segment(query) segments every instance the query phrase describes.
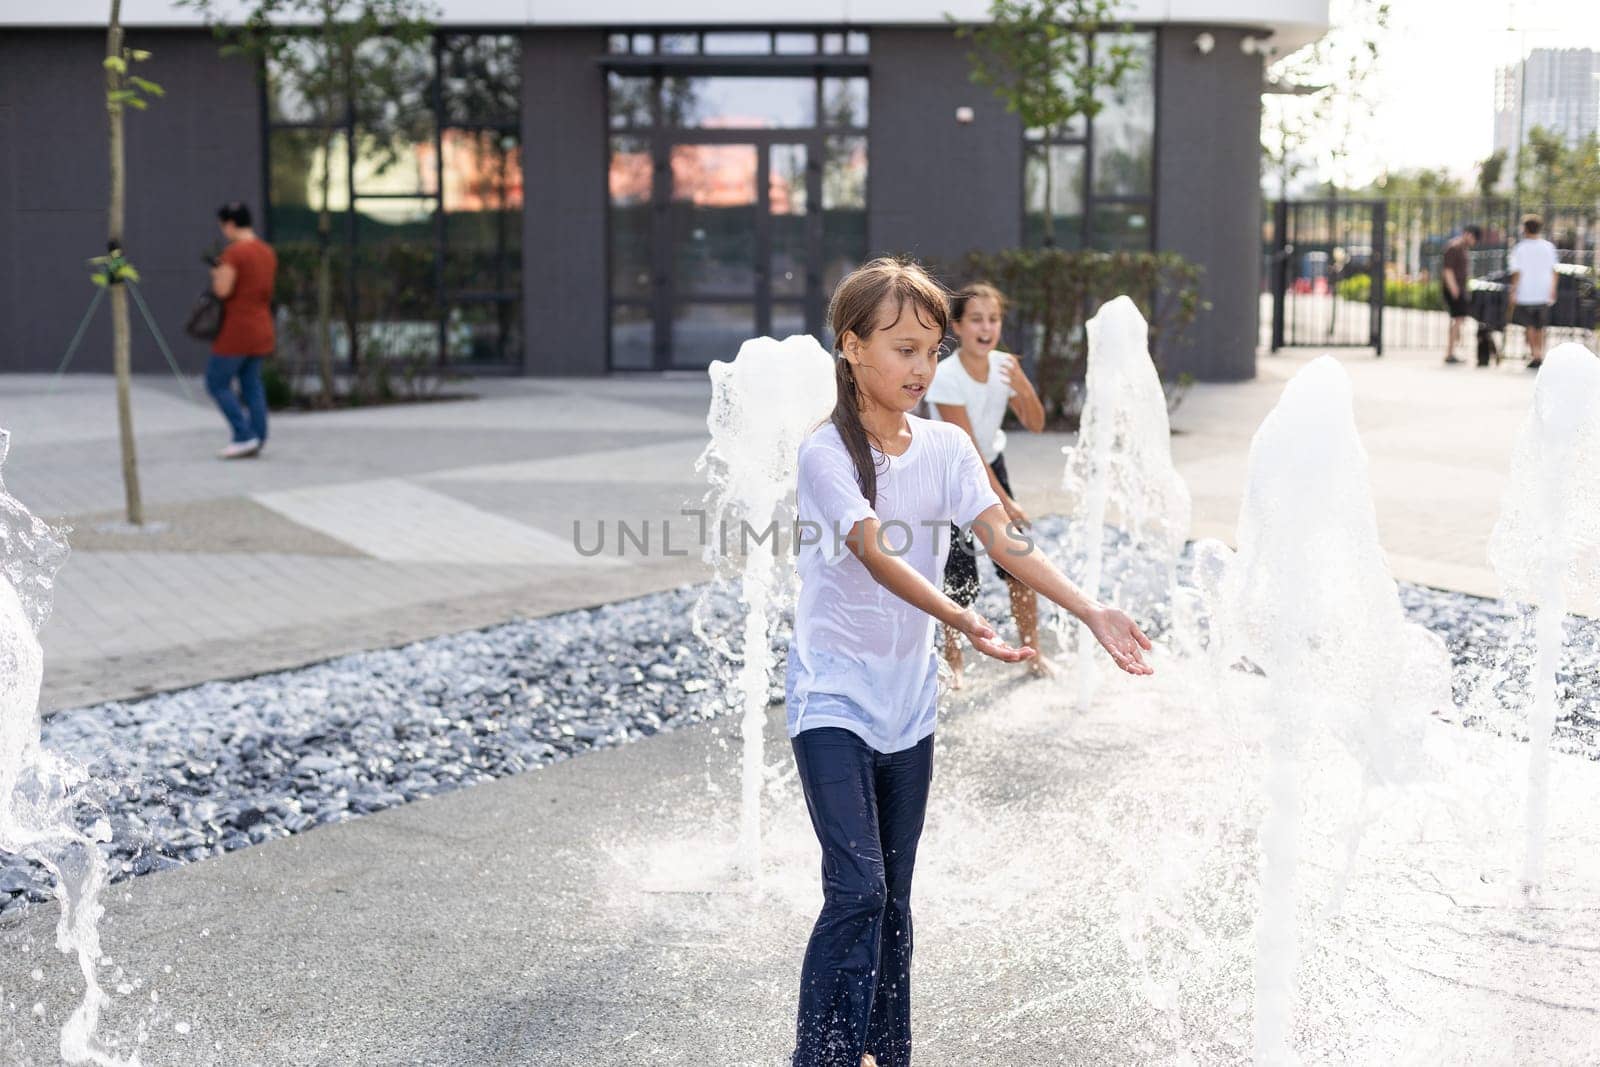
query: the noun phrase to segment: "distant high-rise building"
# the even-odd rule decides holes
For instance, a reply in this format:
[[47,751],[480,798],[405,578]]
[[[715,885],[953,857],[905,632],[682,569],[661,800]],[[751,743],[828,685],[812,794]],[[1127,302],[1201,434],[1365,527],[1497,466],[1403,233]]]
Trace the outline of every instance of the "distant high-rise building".
[[1507,152],[1506,176],[1513,174],[1519,145],[1519,130],[1524,141],[1527,131],[1540,127],[1560,133],[1569,145],[1574,145],[1590,134],[1600,131],[1600,52],[1589,49],[1562,49],[1538,48],[1530,52],[1524,64],[1514,64],[1499,68],[1496,79],[1494,147]]

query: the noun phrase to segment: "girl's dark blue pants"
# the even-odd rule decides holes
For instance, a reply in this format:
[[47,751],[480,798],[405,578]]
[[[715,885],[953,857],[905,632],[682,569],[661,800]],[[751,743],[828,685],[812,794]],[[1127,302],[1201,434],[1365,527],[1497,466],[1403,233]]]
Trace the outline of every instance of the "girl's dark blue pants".
[[802,731],[791,741],[813,828],[821,844],[824,905],[814,927],[803,963],[793,1067],[859,1067],[863,1052],[873,1053],[880,1067],[908,1067],[911,1058],[910,971],[913,944],[910,899],[912,876],[932,775],[933,736],[895,754],[880,754],[847,729],[826,727]]

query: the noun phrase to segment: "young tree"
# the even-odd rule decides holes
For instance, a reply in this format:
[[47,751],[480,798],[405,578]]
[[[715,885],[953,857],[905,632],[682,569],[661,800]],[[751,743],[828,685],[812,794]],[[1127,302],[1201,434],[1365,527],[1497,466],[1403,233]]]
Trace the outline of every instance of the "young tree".
[[147,96],[163,96],[161,86],[130,73],[131,64],[149,59],[149,52],[126,48],[120,18],[121,0],[111,0],[106,52],[102,65],[105,74],[109,157],[108,239],[106,255],[89,260],[95,271],[92,280],[110,291],[113,331],[113,359],[127,522],[141,526],[143,517],[131,407],[131,368],[130,329],[126,283],[138,283],[138,272],[124,255],[122,244],[126,205],[124,121],[125,108],[144,110],[148,108]]
[[1037,284],[1024,299],[1033,309],[1029,317],[1038,323],[1037,367],[1043,394],[1053,414],[1060,414],[1074,368],[1074,353],[1064,330],[1063,303],[1082,298],[1067,280],[1075,265],[1056,246],[1056,178],[1050,144],[1063,136],[1078,117],[1090,124],[1138,61],[1131,44],[1096,35],[1129,27],[1109,24],[1115,4],[1110,0],[989,0],[989,22],[957,28],[957,36],[971,42],[971,81],[993,92],[1030,132],[1042,135],[1045,187],[1043,247],[1037,254],[1017,253],[1032,263]]
[[1600,135],[1592,132],[1569,151],[1567,157],[1568,163],[1558,195],[1563,202],[1581,208],[1591,221],[1600,209]]
[[[1098,31],[1126,29],[1109,24],[1115,7],[1111,0],[991,0],[988,24],[960,28],[957,34],[975,44],[970,57],[972,82],[991,89],[1022,122],[1026,129],[1043,132],[1047,143],[1064,133],[1076,117],[1091,123],[1123,79],[1138,64],[1132,44],[1095,41]],[[1047,246],[1054,244],[1055,191],[1051,152],[1044,151],[1044,239]]]
[[[333,404],[336,380],[333,359],[332,200],[336,141],[353,124],[362,149],[379,158],[381,167],[392,164],[418,116],[432,111],[417,95],[427,90],[430,77],[412,62],[416,46],[430,39],[435,8],[426,0],[255,0],[240,24],[222,22],[236,7],[221,0],[179,0],[179,4],[202,12],[224,44],[223,54],[245,57],[267,73],[279,98],[296,101],[307,113],[319,147],[314,154],[318,241],[314,343],[321,380],[321,402]],[[352,353],[357,339],[350,330]]]
[[1476,188],[1479,196],[1487,202],[1495,196],[1501,180],[1507,158],[1506,149],[1497,149],[1477,165]]
[[1556,190],[1562,185],[1567,162],[1568,148],[1561,134],[1536,125],[1528,133],[1526,151],[1519,154],[1519,160],[1525,156],[1532,165],[1534,186],[1538,191],[1540,203],[1547,208],[1553,203]]
[[1310,123],[1305,113],[1281,108],[1270,120],[1264,120],[1262,130],[1262,151],[1263,169],[1275,174],[1278,180],[1278,194],[1280,199],[1288,199],[1291,184],[1306,168],[1305,151],[1311,139]]
[[1268,80],[1288,86],[1307,85],[1337,85],[1337,92],[1313,94],[1271,93],[1263,98],[1263,145],[1269,156],[1288,128],[1292,128],[1300,145],[1316,148],[1318,169],[1330,195],[1357,183],[1349,162],[1376,106],[1374,81],[1380,65],[1380,42],[1390,23],[1390,4],[1384,0],[1331,0],[1329,12],[1330,31],[1315,43],[1271,64]]
[[1539,197],[1536,209],[1546,213],[1555,212],[1564,219],[1562,232],[1558,235],[1554,219],[1546,219],[1551,240],[1574,240],[1579,248],[1592,247],[1595,221],[1600,215],[1600,136],[1591,134],[1570,146],[1560,134],[1540,127],[1535,127],[1529,132],[1524,151],[1519,154],[1519,161],[1525,159],[1529,176],[1523,187],[1532,189]]

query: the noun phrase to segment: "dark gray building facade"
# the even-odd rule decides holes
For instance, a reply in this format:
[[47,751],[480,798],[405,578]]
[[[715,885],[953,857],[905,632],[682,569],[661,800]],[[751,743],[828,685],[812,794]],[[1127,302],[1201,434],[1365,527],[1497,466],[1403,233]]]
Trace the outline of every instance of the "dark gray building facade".
[[[414,351],[486,373],[584,375],[703,367],[757,333],[820,332],[828,289],[849,266],[875,254],[906,253],[941,263],[1039,240],[1044,153],[1053,161],[1056,242],[1070,246],[1174,250],[1205,268],[1206,311],[1168,362],[1206,381],[1246,378],[1255,373],[1260,213],[1257,146],[1263,55],[1242,42],[1267,38],[1271,25],[1132,24],[1142,66],[1096,124],[1049,145],[1029,136],[994,97],[968,80],[967,46],[948,26],[586,27],[449,27],[414,57],[421,89],[387,146],[373,143],[355,112],[331,149],[321,144],[305,105],[243,60],[222,57],[206,28],[131,27],[130,44],[154,54],[142,72],[168,91],[149,111],[128,115],[128,253],[144,275],[143,292],[183,364],[198,370],[206,352],[180,328],[206,277],[200,255],[216,241],[215,207],[229,198],[251,203],[304,300],[321,208],[334,219],[340,353]],[[53,371],[94,292],[84,260],[104,250],[107,179],[100,30],[20,26],[0,30],[0,370]],[[72,369],[108,370],[109,324],[101,311]],[[135,322],[135,369],[159,370],[165,363],[143,324]],[[315,176],[324,164],[334,176],[325,197]]]

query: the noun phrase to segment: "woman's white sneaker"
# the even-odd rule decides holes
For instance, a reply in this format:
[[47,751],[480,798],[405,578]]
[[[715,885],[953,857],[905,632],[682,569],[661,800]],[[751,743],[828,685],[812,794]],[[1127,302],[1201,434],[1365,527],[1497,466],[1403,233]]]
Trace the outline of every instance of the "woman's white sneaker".
[[261,445],[260,439],[251,439],[244,441],[231,443],[218,453],[220,459],[234,459],[250,457],[259,452]]

